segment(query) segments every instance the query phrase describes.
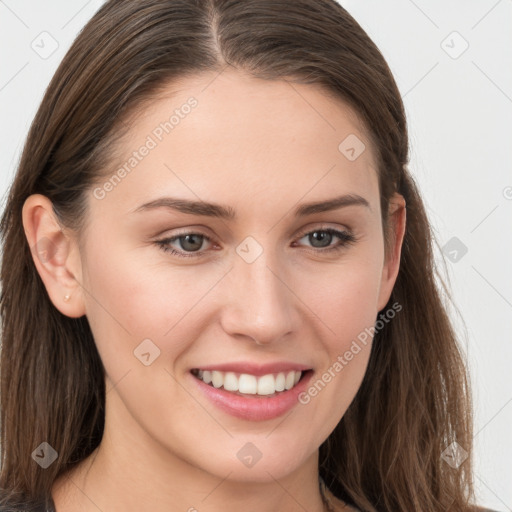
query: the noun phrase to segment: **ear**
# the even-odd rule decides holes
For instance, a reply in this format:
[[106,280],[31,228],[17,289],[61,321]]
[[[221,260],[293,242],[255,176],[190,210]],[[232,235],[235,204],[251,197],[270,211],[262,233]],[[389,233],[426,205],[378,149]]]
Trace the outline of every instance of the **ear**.
[[81,284],[82,269],[78,244],[74,238],[64,232],[53,210],[53,205],[47,197],[39,194],[33,194],[25,201],[22,211],[22,220],[26,236],[32,253],[35,266],[45,286],[51,301],[62,314],[72,318],[79,318],[85,314],[85,306]]
[[406,222],[406,205],[405,200],[402,195],[395,193],[390,200],[388,213],[389,231],[389,240],[388,249],[386,253],[380,286],[378,302],[378,309],[379,313],[385,307],[389,300],[399,271],[402,244],[405,232]]

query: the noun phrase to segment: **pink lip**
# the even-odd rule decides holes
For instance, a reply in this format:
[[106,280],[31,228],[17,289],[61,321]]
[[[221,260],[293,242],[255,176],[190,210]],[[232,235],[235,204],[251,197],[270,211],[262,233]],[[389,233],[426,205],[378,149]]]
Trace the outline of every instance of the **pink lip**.
[[[295,387],[287,391],[280,392],[274,396],[264,396],[256,395],[246,396],[238,395],[220,388],[216,388],[205,383],[190,372],[190,377],[209,400],[217,407],[229,415],[242,419],[252,421],[263,421],[272,419],[283,415],[299,403],[298,396],[305,391],[313,375],[313,371],[307,371]],[[216,367],[200,368],[207,370],[211,368],[221,371],[233,371],[237,373],[249,373],[257,375],[262,375],[270,373],[280,373],[273,366],[270,372],[271,366],[259,367],[264,372],[255,374],[253,370],[249,371],[248,365],[243,365],[243,371],[237,371],[242,369],[242,365],[226,365]],[[231,368],[228,370],[221,370],[221,368]],[[291,365],[287,365],[285,369],[289,369]]]
[[259,376],[270,374],[274,374],[282,372],[297,371],[305,371],[311,369],[311,367],[289,362],[279,362],[263,364],[256,364],[252,362],[240,362],[236,363],[228,363],[217,365],[198,366],[197,369],[211,371],[231,372],[240,374],[244,373]]

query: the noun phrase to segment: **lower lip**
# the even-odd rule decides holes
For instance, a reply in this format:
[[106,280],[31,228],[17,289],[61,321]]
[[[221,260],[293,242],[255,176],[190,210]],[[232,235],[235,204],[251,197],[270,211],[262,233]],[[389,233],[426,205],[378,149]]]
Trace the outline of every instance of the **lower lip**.
[[313,373],[310,369],[302,377],[295,387],[289,390],[281,392],[274,396],[266,396],[258,395],[244,396],[238,395],[220,388],[216,388],[205,383],[190,373],[191,378],[196,382],[200,389],[211,402],[223,411],[238,418],[251,421],[264,421],[279,417],[286,413],[299,403],[298,395],[304,391],[312,377]]

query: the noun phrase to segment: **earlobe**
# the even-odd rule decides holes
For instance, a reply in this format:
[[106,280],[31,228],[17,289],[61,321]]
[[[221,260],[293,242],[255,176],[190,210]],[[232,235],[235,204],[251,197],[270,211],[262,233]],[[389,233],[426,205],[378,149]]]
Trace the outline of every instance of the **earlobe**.
[[45,196],[38,194],[33,194],[25,202],[22,212],[22,217],[25,233],[33,258],[35,266],[55,307],[63,314],[69,317],[78,318],[84,315],[85,311],[81,283],[81,266],[77,244],[75,240],[65,234],[56,217],[50,200]]
[[378,301],[378,311],[381,311],[386,305],[391,295],[400,268],[401,250],[405,234],[406,224],[406,202],[402,195],[397,193],[391,198],[389,206],[389,232],[390,240],[389,249],[383,269]]

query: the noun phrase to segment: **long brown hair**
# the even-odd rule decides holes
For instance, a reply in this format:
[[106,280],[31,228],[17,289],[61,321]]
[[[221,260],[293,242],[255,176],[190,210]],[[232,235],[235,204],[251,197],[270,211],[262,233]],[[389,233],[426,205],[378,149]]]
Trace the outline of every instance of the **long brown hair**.
[[[1,312],[2,324],[1,379],[1,434],[2,464],[0,478],[3,501],[31,503],[49,498],[54,479],[86,458],[99,444],[103,433],[105,404],[104,371],[86,316],[74,320],[61,314],[53,305],[38,274],[23,230],[21,212],[26,197],[36,193],[48,196],[62,225],[80,231],[87,213],[86,196],[107,168],[113,141],[129,115],[174,79],[207,71],[222,72],[228,65],[262,79],[321,85],[327,93],[349,104],[363,121],[377,154],[383,229],[388,241],[387,215],[389,199],[396,190],[405,197],[407,208],[407,222],[399,273],[389,303],[399,303],[404,309],[375,333],[368,369],[358,393],[334,431],[320,448],[320,473],[334,495],[367,511],[439,512],[467,510],[474,499],[472,476],[472,408],[467,368],[436,278],[439,274],[433,257],[434,239],[418,189],[406,166],[408,162],[408,135],[404,108],[397,85],[381,53],[357,22],[335,0],[108,0],[81,31],[53,77],[31,127],[0,225],[3,243]],[[45,470],[35,463],[30,454],[45,440],[59,453],[57,459]],[[455,440],[469,455],[457,469],[443,460],[443,451]]]

